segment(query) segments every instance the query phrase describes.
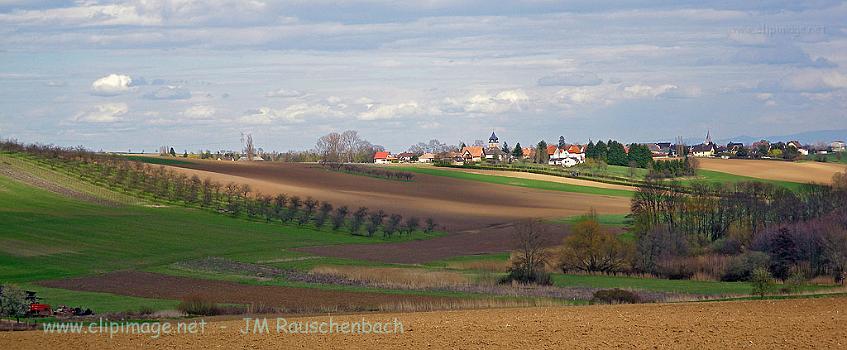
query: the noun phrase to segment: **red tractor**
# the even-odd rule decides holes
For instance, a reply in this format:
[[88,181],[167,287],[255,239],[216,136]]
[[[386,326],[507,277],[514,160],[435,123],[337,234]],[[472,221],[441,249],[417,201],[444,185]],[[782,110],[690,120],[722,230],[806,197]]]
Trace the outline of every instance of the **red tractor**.
[[30,304],[29,310],[26,315],[29,317],[44,317],[53,315],[52,307],[48,304],[44,304],[39,302],[41,298],[36,296],[36,292],[32,291],[26,291],[26,299]]

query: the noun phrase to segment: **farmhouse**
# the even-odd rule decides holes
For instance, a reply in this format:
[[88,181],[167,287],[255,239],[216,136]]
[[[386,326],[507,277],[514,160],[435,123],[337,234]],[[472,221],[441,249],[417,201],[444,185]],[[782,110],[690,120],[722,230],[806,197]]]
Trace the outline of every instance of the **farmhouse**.
[[523,155],[522,158],[525,159],[534,159],[536,154],[536,150],[535,148],[527,147],[523,147],[522,150]]
[[547,150],[549,158],[548,164],[555,165],[561,165],[566,167],[570,167],[585,162],[585,158],[584,147],[579,145],[574,144],[563,148],[553,145],[548,146]]
[[831,148],[833,152],[841,152],[847,150],[847,146],[845,146],[845,142],[843,141],[837,140],[839,141],[834,141],[830,143],[830,148]]
[[693,146],[690,150],[690,154],[695,157],[713,157],[717,152],[717,147],[713,144],[702,144]]
[[411,162],[414,157],[417,156],[413,153],[409,152],[405,152],[401,153],[396,156],[398,161],[407,163]]
[[436,156],[432,153],[424,153],[424,154],[418,157],[418,162],[423,163],[430,163],[434,161],[435,157]]
[[485,151],[482,146],[465,146],[461,151],[461,157],[467,162],[479,162],[486,158]]
[[381,152],[376,152],[374,155],[374,163],[377,164],[387,164],[391,162],[390,156],[392,159],[390,152],[383,151]]
[[799,154],[804,155],[802,156],[807,156],[809,153],[808,149],[805,148],[799,141],[793,140],[791,141],[790,141],[786,144],[786,148],[791,147],[795,148]]

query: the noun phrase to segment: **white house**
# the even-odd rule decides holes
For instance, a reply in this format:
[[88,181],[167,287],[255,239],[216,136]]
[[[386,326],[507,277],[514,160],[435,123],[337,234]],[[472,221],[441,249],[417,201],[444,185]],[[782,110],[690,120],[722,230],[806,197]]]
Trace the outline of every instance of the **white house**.
[[830,144],[830,148],[835,152],[841,152],[847,150],[847,146],[845,146],[845,142],[843,141],[834,141]]
[[555,165],[561,165],[565,167],[569,167],[586,162],[585,161],[585,155],[582,147],[578,145],[571,145],[564,148],[560,148],[554,145],[548,146],[548,151],[549,159],[548,164]]
[[376,152],[374,156],[374,163],[377,164],[386,164],[390,163],[390,152]]
[[418,162],[421,163],[432,163],[435,158],[434,154],[430,153],[424,153],[424,154],[418,157]]

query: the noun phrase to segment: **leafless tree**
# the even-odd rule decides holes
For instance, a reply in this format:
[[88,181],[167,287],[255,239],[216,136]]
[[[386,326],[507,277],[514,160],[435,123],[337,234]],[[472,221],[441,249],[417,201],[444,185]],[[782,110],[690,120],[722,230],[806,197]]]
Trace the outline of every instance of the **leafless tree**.
[[246,139],[245,152],[249,161],[253,160],[256,154],[256,149],[253,141],[252,134],[246,134]]
[[340,151],[342,146],[342,135],[336,132],[333,132],[323,136],[317,141],[316,148],[317,153],[319,154],[322,162],[327,162],[336,163],[340,161],[341,153]]
[[340,135],[341,139],[341,144],[340,151],[342,151],[344,157],[344,161],[348,162],[353,162],[357,147],[363,140],[359,136],[357,131],[353,130],[347,130]]

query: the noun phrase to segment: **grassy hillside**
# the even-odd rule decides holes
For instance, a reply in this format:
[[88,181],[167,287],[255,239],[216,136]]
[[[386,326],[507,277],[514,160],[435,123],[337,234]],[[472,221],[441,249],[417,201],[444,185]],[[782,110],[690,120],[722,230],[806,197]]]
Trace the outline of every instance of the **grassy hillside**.
[[794,182],[783,181],[763,179],[739,175],[732,174],[716,171],[699,169],[697,172],[697,177],[684,179],[678,182],[684,184],[689,184],[696,181],[702,181],[714,183],[725,183],[748,182],[761,182],[768,183],[779,186],[782,186],[795,191],[799,189],[803,184]]
[[368,238],[292,225],[270,224],[232,218],[200,210],[180,207],[159,208],[138,206],[106,207],[70,199],[36,188],[0,176],[0,244],[0,282],[23,282],[132,268],[140,268],[172,263],[176,261],[207,256],[232,256],[247,260],[253,255],[268,259],[286,254],[284,249],[303,246],[350,243],[375,243],[383,240],[377,237]]
[[446,168],[420,167],[397,167],[396,169],[428,175],[449,177],[459,179],[514,186],[546,190],[579,193],[602,195],[625,197],[631,197],[633,193],[632,191],[585,186],[529,179],[523,179],[510,177],[491,175],[476,174],[453,170]]

